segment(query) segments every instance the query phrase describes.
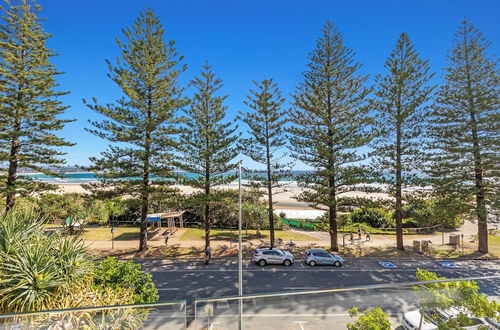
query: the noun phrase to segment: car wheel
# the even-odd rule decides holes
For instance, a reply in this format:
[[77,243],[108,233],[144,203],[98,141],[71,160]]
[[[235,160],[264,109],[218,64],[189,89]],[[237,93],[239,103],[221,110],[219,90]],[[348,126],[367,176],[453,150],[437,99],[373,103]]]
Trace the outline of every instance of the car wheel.
[[258,264],[262,267],[266,266],[267,262],[264,260],[262,259],[258,261]]
[[287,267],[291,265],[291,261],[287,259],[285,261],[284,259],[283,265]]
[[315,266],[316,264],[316,262],[314,261],[310,261],[309,264],[309,266]]
[[336,267],[340,267],[341,265],[339,261],[336,261],[332,264]]

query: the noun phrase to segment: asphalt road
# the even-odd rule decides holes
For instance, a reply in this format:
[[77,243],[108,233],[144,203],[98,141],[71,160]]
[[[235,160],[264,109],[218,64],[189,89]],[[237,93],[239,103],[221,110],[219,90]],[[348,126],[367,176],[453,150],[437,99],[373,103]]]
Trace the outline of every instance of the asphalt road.
[[[244,261],[243,274],[244,295],[258,295],[272,293],[280,293],[275,295],[248,297],[243,304],[245,329],[267,329],[277,327],[284,329],[342,329],[349,320],[348,309],[355,305],[361,310],[374,307],[380,307],[390,314],[392,323],[397,326],[403,312],[416,309],[416,300],[411,287],[358,289],[354,291],[348,291],[308,294],[299,292],[306,291],[346,288],[357,288],[369,285],[411,282],[415,280],[415,273],[417,268],[433,271],[439,275],[450,278],[500,275],[500,260],[486,261],[473,260],[453,261],[457,268],[449,268],[433,260],[371,260],[353,259],[347,261],[345,266],[338,268],[327,266],[308,267],[298,260],[291,267],[277,266],[259,267],[248,260]],[[189,328],[210,329],[237,329],[239,301],[226,299],[199,301],[203,298],[217,298],[237,295],[237,281],[238,277],[237,260],[227,259],[225,260],[214,260],[208,265],[204,265],[202,260],[135,260],[143,264],[143,269],[153,274],[153,279],[159,291],[161,301],[187,300],[188,323]],[[165,306],[165,312],[154,314],[149,322],[150,328],[161,328],[167,324],[169,329],[182,328],[183,322],[182,317],[183,305]],[[497,299],[500,295],[500,279],[478,281],[482,292]],[[378,261],[391,261],[396,268],[384,268]]]

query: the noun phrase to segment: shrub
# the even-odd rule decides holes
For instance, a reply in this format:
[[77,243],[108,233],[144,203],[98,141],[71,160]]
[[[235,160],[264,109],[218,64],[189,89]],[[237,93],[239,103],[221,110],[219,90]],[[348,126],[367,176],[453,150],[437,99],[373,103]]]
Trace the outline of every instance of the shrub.
[[388,315],[380,308],[374,308],[370,310],[366,310],[363,314],[360,314],[357,307],[352,307],[349,311],[350,316],[354,318],[354,317],[358,318],[355,321],[347,324],[347,330],[366,330],[368,329],[373,330],[387,330],[391,329],[391,324]]
[[133,299],[135,304],[152,303],[157,302],[159,298],[158,292],[152,281],[152,275],[141,270],[141,265],[128,261],[121,262],[112,257],[108,257],[102,261],[96,269],[95,272],[94,282],[96,286],[107,287],[114,289],[131,289],[133,292]]
[[78,238],[66,239],[60,235],[54,234],[49,237],[43,231],[44,219],[37,213],[29,210],[17,208],[0,217],[0,309],[4,312],[22,312],[48,309],[53,301],[55,295],[64,294],[79,286],[91,273],[93,263],[85,254],[83,244]]
[[413,219],[414,223],[413,227],[429,227],[437,225],[441,225],[452,228],[458,227],[462,223],[461,211],[449,206],[445,200],[441,199],[412,199],[409,204],[403,208],[403,217]]
[[87,204],[87,212],[86,217],[87,223],[92,224],[106,224],[109,222],[110,210],[108,209],[108,205],[104,202],[100,200],[93,200]]
[[350,214],[350,219],[352,223],[365,223],[370,226],[374,228],[378,228],[386,226],[390,223],[391,214],[384,209],[380,208],[366,208],[364,209],[357,209]]
[[417,228],[421,227],[419,222],[416,220],[412,218],[406,218],[405,220],[404,218],[402,222],[403,228]]

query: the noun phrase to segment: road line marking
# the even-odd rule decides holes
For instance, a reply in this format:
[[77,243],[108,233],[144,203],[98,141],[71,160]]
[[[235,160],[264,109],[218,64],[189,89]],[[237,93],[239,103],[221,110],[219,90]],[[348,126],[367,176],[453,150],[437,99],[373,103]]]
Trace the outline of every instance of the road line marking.
[[[413,269],[365,269],[361,270],[343,269],[316,269],[305,268],[303,269],[285,269],[281,270],[275,269],[246,269],[245,272],[274,272],[272,273],[281,272],[328,272],[332,273],[351,272],[415,272],[417,268]],[[146,270],[147,272],[152,273],[169,273],[180,272],[184,273],[207,272],[239,272],[236,270],[206,269],[208,270],[203,269],[173,270]],[[458,271],[463,272],[493,271],[495,270],[486,268],[470,269],[463,269],[465,268],[457,269],[436,268],[432,269],[425,269],[431,271],[441,271],[454,272]]]
[[[314,314],[248,314],[244,313],[242,317],[321,317],[328,316],[326,317],[337,316],[350,316],[350,314],[346,313],[336,313]],[[214,319],[216,316],[217,318],[222,317],[231,317],[240,316],[237,314],[220,314],[215,316],[214,315]],[[393,315],[389,314],[389,316],[398,316],[398,314]]]
[[175,291],[180,290],[180,288],[157,288],[158,291]]
[[283,287],[283,289],[288,290],[314,290],[319,288],[317,287]]

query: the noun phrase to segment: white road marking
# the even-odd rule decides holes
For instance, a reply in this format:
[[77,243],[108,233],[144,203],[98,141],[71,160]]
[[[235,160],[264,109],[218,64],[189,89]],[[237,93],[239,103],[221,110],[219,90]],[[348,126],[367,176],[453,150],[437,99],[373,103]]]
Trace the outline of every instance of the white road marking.
[[[350,314],[346,313],[330,313],[308,314],[248,314],[244,313],[242,317],[325,317],[346,316],[350,316]],[[220,314],[216,316],[213,316],[219,318],[226,317],[233,317],[240,316],[237,314]],[[387,314],[390,316],[398,316],[398,314]]]
[[314,290],[319,288],[317,287],[285,287],[282,289],[289,290]]
[[[356,270],[350,269],[344,269],[340,268],[336,269],[318,269],[316,268],[312,269],[308,268],[300,269],[285,269],[281,270],[275,269],[246,269],[245,272],[332,272],[390,272],[415,272],[417,268],[413,269],[360,269]],[[145,270],[151,273],[167,273],[180,272],[184,273],[209,272],[238,272],[238,270],[220,269],[189,269],[185,270],[176,269],[172,270]],[[451,269],[436,268],[431,269],[425,269],[431,271],[455,271]],[[461,271],[481,271],[479,270],[493,271],[490,269],[485,269],[480,268],[476,269],[461,269]]]
[[158,291],[175,291],[180,290],[180,288],[157,288]]

